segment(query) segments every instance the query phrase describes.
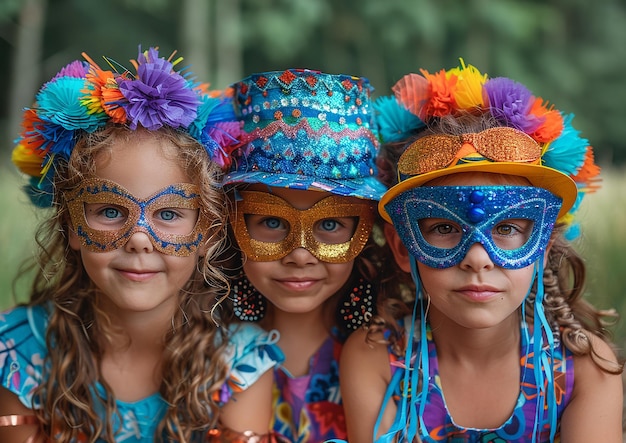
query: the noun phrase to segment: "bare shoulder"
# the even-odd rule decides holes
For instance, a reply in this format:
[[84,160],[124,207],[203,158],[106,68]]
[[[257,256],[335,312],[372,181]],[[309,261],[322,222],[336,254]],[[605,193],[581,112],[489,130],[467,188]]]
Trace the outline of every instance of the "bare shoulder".
[[[382,408],[387,387],[391,378],[391,372],[389,358],[386,345],[378,342],[371,343],[366,341],[367,333],[364,329],[353,332],[346,342],[342,351],[340,362],[340,386],[344,407],[348,432],[348,440],[353,443],[371,442],[374,434],[374,426]],[[395,412],[394,405],[390,404],[385,410],[381,424],[381,429],[388,429],[392,422]]]
[[590,334],[590,339],[595,355],[593,358],[587,355],[574,357],[575,375],[575,394],[578,389],[588,388],[589,384],[595,381],[600,383],[617,378],[621,379],[621,377],[612,377],[612,375],[602,369],[594,361],[618,364],[618,358],[613,348],[605,341],[594,335]]
[[223,427],[239,432],[252,431],[258,434],[266,434],[270,428],[270,421],[272,413],[272,400],[273,370],[271,369],[266,372],[246,390],[233,394],[232,398],[225,404],[220,413],[220,422]]
[[388,365],[388,356],[386,344],[380,342],[383,338],[382,333],[372,335],[368,342],[368,332],[364,329],[359,329],[351,334],[344,345],[341,357],[341,364],[350,364],[362,362],[364,360],[372,363],[379,361],[384,362],[385,366]]
[[[600,441],[605,442],[623,443],[622,432],[623,388],[622,374],[613,374],[604,370],[595,363],[590,356],[574,356],[574,373],[575,377],[572,397],[563,415],[561,423],[561,441],[576,442]],[[618,359],[611,346],[600,338],[594,336],[590,338],[596,355],[595,360],[617,363]]]

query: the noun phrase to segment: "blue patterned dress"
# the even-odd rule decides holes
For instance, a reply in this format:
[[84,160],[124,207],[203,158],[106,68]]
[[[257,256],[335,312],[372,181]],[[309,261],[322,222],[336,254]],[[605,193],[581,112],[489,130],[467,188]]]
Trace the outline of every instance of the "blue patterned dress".
[[[43,380],[43,366],[47,353],[45,337],[49,314],[41,305],[36,307],[18,307],[0,314],[0,368],[1,386],[16,394],[24,405],[30,408],[40,406],[33,403],[33,391]],[[221,400],[226,401],[233,392],[243,390],[250,386],[265,372],[283,360],[283,354],[275,344],[278,335],[274,332],[267,332],[252,324],[231,325],[229,345],[226,358],[230,365],[231,371],[229,379],[222,391]],[[158,424],[166,413],[167,404],[158,392],[143,399],[133,402],[115,401],[122,418],[114,417],[113,430],[118,431],[115,442],[134,443],[148,443],[154,441],[154,435]],[[103,395],[105,390],[98,382],[94,387],[95,391]],[[99,412],[104,417],[104,409]]]

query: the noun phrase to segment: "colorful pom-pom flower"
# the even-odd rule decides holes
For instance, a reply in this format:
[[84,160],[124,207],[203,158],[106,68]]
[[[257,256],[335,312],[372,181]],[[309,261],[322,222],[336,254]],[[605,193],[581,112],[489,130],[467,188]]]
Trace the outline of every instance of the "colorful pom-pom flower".
[[44,84],[37,94],[33,106],[25,110],[22,125],[23,129],[16,142],[12,157],[13,161],[21,171],[33,177],[29,194],[33,202],[39,206],[51,203],[53,194],[53,176],[56,162],[68,160],[79,138],[111,124],[126,124],[133,130],[142,127],[151,130],[157,130],[165,126],[185,131],[203,145],[213,160],[224,164],[224,150],[237,145],[240,134],[238,124],[227,124],[236,121],[234,112],[228,113],[223,109],[231,109],[232,96],[216,91],[210,91],[208,86],[197,84],[190,79],[190,73],[174,69],[183,58],[173,60],[160,57],[157,48],[150,48],[144,52],[139,48],[137,60],[131,60],[135,73],[110,59],[105,58],[110,70],[101,69],[88,55],[82,54],[86,61],[76,60],[63,67],[52,79]]

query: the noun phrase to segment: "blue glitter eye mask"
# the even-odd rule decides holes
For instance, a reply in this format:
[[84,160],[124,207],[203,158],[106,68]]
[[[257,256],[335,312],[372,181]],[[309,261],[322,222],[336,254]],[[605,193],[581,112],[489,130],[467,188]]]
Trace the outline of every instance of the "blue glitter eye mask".
[[[438,186],[434,187],[417,187],[404,191],[386,204],[385,209],[389,215],[400,237],[412,256],[425,265],[435,268],[449,268],[461,262],[473,244],[480,243],[485,249],[494,264],[504,268],[517,269],[531,265],[545,252],[562,202],[560,198],[542,188],[519,186]],[[439,219],[449,221],[451,225],[460,227],[460,241],[450,248],[444,248],[433,245],[426,240],[420,226],[427,219]],[[532,221],[531,231],[522,246],[512,249],[505,249],[499,246],[493,235],[493,231],[498,225],[507,220],[527,220]]]
[[[197,250],[201,242],[205,240],[209,228],[208,217],[204,214],[199,187],[189,183],[177,183],[162,189],[146,199],[140,199],[118,184],[104,179],[92,178],[84,180],[76,189],[65,194],[74,231],[79,237],[84,247],[93,252],[106,252],[123,247],[134,233],[140,231],[146,233],[156,250],[168,255],[181,256],[189,256]],[[87,205],[99,205],[101,212],[109,208],[113,216],[121,219],[120,223],[107,226],[107,222],[115,222],[114,217],[96,226],[91,225],[85,209]],[[180,218],[183,213],[192,213],[197,219],[186,221]],[[166,214],[172,220],[159,220],[161,214]]]

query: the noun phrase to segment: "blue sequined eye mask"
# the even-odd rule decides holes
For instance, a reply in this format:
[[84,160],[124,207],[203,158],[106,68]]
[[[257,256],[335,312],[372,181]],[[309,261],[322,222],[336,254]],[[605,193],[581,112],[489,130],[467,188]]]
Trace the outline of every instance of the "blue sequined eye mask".
[[[473,244],[480,243],[485,249],[494,264],[504,268],[519,269],[534,263],[546,251],[562,200],[543,188],[519,186],[437,186],[433,187],[416,187],[403,192],[387,203],[385,207],[400,237],[412,256],[425,265],[435,268],[449,268],[461,262]],[[499,236],[505,238],[511,226],[515,226],[515,219],[524,222],[529,228],[518,248],[510,249],[503,247]],[[436,235],[442,237],[456,231],[455,244],[442,247],[433,244],[424,237],[433,238],[433,233],[422,232],[425,224],[436,231]],[[438,225],[430,223],[436,218]]]

